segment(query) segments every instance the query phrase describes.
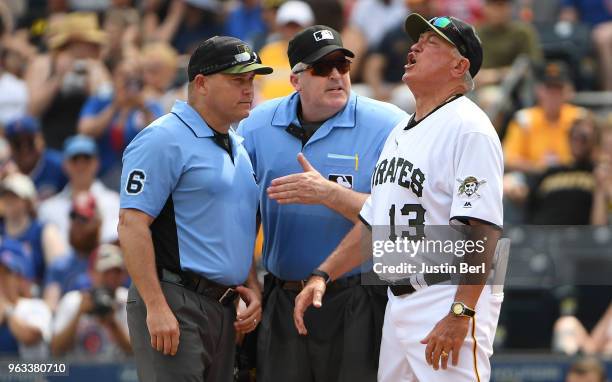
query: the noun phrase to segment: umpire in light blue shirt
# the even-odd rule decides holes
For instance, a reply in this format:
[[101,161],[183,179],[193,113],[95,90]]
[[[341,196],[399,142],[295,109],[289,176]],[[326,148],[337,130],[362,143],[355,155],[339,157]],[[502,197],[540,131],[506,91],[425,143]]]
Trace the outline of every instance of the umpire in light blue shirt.
[[[257,186],[248,154],[242,145],[242,139],[229,130],[230,125],[248,116],[253,98],[253,79],[256,74],[270,74],[272,69],[262,65],[258,57],[244,41],[230,37],[214,37],[201,44],[192,55],[188,67],[188,102],[177,101],[170,113],[160,118],[138,134],[124,152],[121,183],[119,236],[127,268],[133,281],[128,298],[128,324],[140,381],[232,381],[233,371],[235,333],[253,331],[261,316],[260,292],[251,264],[256,230]],[[239,294],[248,307],[237,316],[234,303]]]
[[326,26],[317,25],[301,31],[289,42],[288,55],[292,70],[290,80],[296,92],[287,97],[270,101],[255,108],[249,117],[241,122],[239,128],[260,184],[259,200],[264,234],[263,264],[268,272],[264,288],[264,312],[258,338],[257,365],[258,381],[305,381],[376,381],[378,351],[386,297],[384,293],[377,294],[374,287],[361,285],[360,268],[355,269],[340,279],[330,282],[322,308],[306,312],[309,336],[299,337],[292,320],[294,300],[303,285],[302,281],[314,273],[325,278],[329,276],[315,269],[336,247],[358,218],[358,214],[370,191],[371,175],[388,133],[407,115],[395,106],[352,94],[349,74],[350,60],[355,55],[343,46],[339,33]]

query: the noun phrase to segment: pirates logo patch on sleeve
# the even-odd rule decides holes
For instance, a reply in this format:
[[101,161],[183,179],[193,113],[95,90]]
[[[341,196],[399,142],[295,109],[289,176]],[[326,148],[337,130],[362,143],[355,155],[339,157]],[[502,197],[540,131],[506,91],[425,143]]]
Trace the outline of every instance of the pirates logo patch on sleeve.
[[469,176],[461,180],[458,177],[457,182],[460,184],[458,188],[458,196],[462,197],[466,199],[472,199],[472,200],[480,198],[478,191],[481,186],[486,183],[486,179],[479,180],[473,176]]

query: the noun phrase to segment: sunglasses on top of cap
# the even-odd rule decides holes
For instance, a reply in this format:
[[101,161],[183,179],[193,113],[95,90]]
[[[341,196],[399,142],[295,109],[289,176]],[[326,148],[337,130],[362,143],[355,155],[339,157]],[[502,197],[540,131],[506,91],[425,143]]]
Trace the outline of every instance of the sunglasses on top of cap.
[[293,72],[297,74],[302,72],[309,71],[312,75],[322,77],[328,77],[332,72],[335,67],[341,75],[346,74],[350,69],[351,61],[345,58],[344,59],[326,60],[319,61],[312,64],[304,68],[299,69]]
[[[430,25],[431,24],[443,32],[454,43],[461,54],[465,56],[467,51],[464,40],[459,30],[450,17],[442,16],[440,17],[435,17],[429,20]],[[456,43],[459,42],[459,44]]]

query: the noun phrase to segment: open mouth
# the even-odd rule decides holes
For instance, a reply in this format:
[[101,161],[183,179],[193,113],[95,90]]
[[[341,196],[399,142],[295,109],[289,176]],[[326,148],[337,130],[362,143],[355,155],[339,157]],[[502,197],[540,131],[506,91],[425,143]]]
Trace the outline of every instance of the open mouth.
[[340,86],[336,87],[328,88],[327,91],[343,91],[343,88]]
[[412,53],[409,53],[407,59],[407,63],[406,68],[409,68],[415,65],[417,61],[416,60],[416,55],[414,52],[410,52]]

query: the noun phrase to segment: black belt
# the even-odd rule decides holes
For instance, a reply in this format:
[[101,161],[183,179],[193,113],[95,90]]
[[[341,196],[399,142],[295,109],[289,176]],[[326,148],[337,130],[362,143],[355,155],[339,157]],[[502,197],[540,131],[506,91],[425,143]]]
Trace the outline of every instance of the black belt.
[[[415,292],[417,289],[412,284],[409,279],[405,279],[401,285],[397,284],[390,285],[389,287],[392,293],[396,296],[408,295]],[[447,281],[451,279],[451,274],[431,274],[423,274],[422,281],[424,281],[424,285],[420,285],[420,289],[429,286],[441,283]]]
[[162,268],[159,272],[160,280],[178,285],[202,295],[206,296],[217,301],[223,305],[227,305],[232,304],[239,295],[234,286],[226,286],[207,279],[192,272],[186,272],[176,273]]
[[[361,283],[361,274],[357,274],[349,277],[339,279],[329,282],[326,286],[326,292],[333,292],[343,290]],[[282,280],[271,274],[270,275],[274,284],[283,289],[292,291],[300,293],[306,284],[308,280],[297,280],[299,281]]]

